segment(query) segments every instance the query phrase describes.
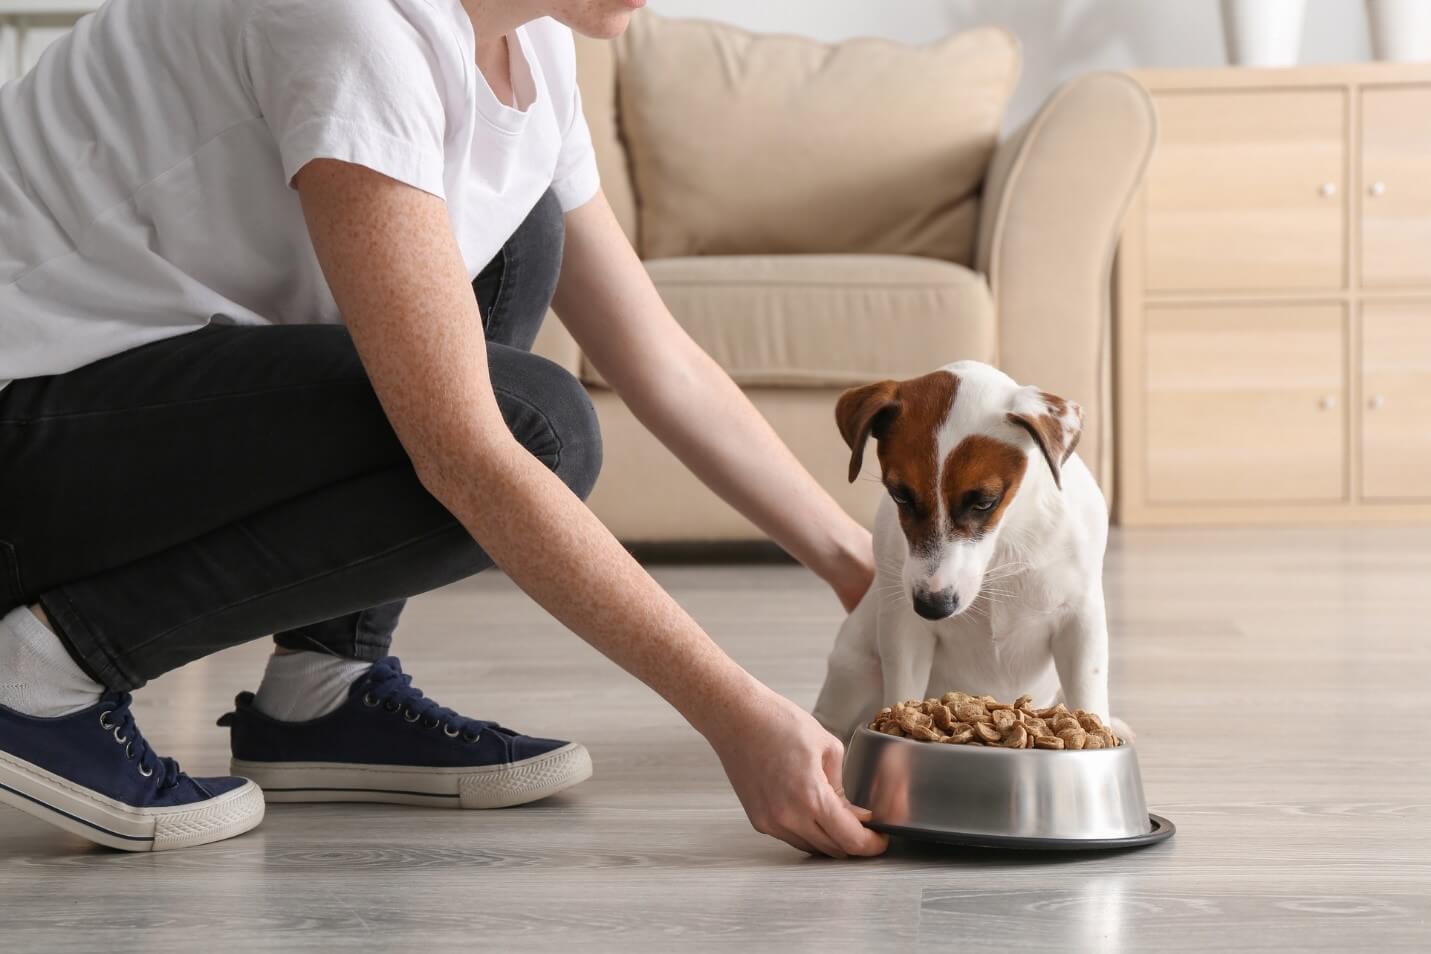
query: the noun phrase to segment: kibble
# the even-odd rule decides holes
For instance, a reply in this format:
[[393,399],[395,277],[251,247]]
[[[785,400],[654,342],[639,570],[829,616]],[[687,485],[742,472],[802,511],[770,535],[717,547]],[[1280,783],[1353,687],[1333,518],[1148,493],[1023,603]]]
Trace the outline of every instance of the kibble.
[[939,698],[907,701],[882,709],[869,727],[883,733],[927,742],[1012,748],[1059,750],[1089,750],[1120,746],[1124,744],[1096,714],[1080,709],[1069,710],[1063,703],[1041,709],[1033,708],[1030,695],[1020,696],[1014,703],[1003,703],[987,695],[977,696],[955,690]]

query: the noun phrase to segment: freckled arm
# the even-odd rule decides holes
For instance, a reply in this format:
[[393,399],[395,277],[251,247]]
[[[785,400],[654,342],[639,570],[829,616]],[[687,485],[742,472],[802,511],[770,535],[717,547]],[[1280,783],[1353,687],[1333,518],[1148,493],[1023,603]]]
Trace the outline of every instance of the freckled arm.
[[601,193],[592,201],[568,214],[563,269],[554,302],[555,309],[590,360],[640,421],[701,480],[800,561],[830,583],[848,611],[865,592],[872,577],[870,533],[855,523],[810,475],[728,374],[696,344],[670,313]]
[[491,387],[482,322],[443,200],[359,166],[334,160],[314,160],[294,177],[315,251],[378,399],[425,488],[454,515],[503,571],[555,617],[669,701],[714,747],[755,827],[801,848],[837,856],[882,852],[885,839],[859,825],[862,817],[836,791],[843,749],[808,715],[761,684],[726,655],[632,558],[567,486],[517,442],[506,426]]

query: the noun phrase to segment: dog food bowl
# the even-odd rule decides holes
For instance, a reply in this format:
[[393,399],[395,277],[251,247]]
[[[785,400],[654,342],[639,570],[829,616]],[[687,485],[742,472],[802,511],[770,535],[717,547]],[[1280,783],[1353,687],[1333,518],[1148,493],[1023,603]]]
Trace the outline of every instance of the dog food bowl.
[[848,743],[843,783],[850,801],[873,811],[870,827],[883,832],[948,843],[1012,848],[1093,850],[1138,847],[1167,839],[1175,830],[1170,820],[1148,813],[1135,748],[1131,745],[1088,751],[1001,748],[921,742],[860,727]]

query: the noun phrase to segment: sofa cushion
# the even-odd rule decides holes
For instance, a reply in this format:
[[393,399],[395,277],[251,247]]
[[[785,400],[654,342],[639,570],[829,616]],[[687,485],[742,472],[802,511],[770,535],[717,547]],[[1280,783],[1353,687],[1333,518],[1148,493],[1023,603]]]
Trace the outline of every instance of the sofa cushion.
[[[741,386],[846,387],[881,379],[914,376],[958,359],[993,360],[995,343],[993,307],[984,278],[962,266],[930,259],[896,256],[789,255],[785,256],[711,256],[649,260],[645,266],[677,321]],[[580,377],[587,383],[605,386],[599,372],[583,357]]]
[[1018,71],[1019,53],[1013,36],[993,26],[975,29],[920,48],[871,38],[831,45],[792,36],[760,35],[704,21],[670,20],[643,11],[618,42],[618,110],[638,200],[640,249],[646,259],[705,254],[832,253],[906,254],[971,264],[978,213],[978,193]]

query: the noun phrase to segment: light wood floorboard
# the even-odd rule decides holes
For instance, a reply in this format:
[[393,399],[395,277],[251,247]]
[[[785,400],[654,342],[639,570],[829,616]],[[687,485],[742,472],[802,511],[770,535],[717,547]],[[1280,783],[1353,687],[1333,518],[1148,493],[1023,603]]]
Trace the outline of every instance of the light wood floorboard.
[[[549,620],[506,580],[494,574],[426,596],[409,606],[397,649],[428,693],[473,715],[587,743],[598,774],[573,792],[529,808],[481,813],[378,806],[274,806],[258,831],[219,845],[150,856],[97,850],[13,810],[0,808],[0,951],[153,951],[265,950],[806,951],[1423,951],[1431,948],[1431,530],[1117,532],[1108,563],[1115,708],[1136,728],[1150,806],[1178,823],[1178,836],[1159,847],[1115,855],[1011,854],[898,845],[883,859],[852,864],[809,859],[751,831],[710,750],[655,696]],[[657,567],[658,578],[754,673],[806,706],[813,701],[840,613],[833,597],[800,569],[780,566]],[[236,691],[253,687],[267,649],[252,643],[169,675],[139,693],[135,709],[149,738],[196,775],[226,770],[226,735],[212,724]]]

